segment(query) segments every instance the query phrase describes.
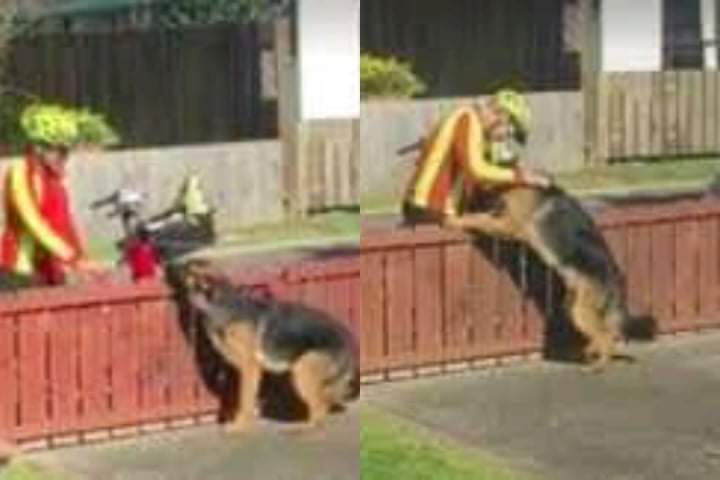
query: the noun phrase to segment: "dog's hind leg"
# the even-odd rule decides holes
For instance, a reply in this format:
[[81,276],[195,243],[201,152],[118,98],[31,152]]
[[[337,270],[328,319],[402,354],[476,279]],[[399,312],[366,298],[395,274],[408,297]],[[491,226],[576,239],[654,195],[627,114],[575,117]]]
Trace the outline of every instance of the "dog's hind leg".
[[572,293],[570,312],[573,323],[577,330],[587,338],[589,342],[585,350],[586,356],[598,356],[591,364],[590,370],[596,372],[604,369],[613,357],[615,348],[615,339],[605,322],[594,286],[590,282],[579,280],[568,286]]
[[302,356],[295,364],[292,369],[294,385],[299,395],[308,407],[308,426],[314,427],[321,423],[331,410],[333,400],[332,393],[328,390],[327,381],[332,375],[335,367],[332,359],[327,355],[317,352],[311,352]]

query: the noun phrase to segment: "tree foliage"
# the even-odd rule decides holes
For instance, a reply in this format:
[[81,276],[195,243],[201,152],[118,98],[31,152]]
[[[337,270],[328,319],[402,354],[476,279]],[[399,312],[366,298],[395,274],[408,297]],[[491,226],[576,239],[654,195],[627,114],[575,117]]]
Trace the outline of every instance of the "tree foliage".
[[262,15],[277,2],[270,0],[174,0],[167,2],[163,2],[159,7],[159,22],[166,27],[173,28],[220,23],[232,23],[250,21],[256,19]]

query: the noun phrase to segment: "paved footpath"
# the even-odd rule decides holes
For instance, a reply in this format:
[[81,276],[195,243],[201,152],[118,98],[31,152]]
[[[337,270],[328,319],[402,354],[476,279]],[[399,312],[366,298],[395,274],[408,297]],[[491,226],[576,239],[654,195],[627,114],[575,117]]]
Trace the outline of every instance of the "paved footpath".
[[635,364],[614,364],[605,374],[595,375],[580,371],[577,365],[538,363],[513,366],[497,371],[476,372],[409,381],[366,389],[366,401],[374,407],[388,411],[460,441],[472,448],[482,449],[505,459],[511,464],[547,480],[720,480],[720,333],[661,340],[655,343],[632,348],[640,360]]
[[355,406],[345,413],[332,416],[324,431],[299,433],[280,430],[277,424],[261,424],[257,430],[248,434],[230,436],[214,425],[149,435],[137,438],[79,447],[64,448],[28,456],[29,460],[54,471],[68,472],[68,480],[357,480],[359,476],[359,421]]

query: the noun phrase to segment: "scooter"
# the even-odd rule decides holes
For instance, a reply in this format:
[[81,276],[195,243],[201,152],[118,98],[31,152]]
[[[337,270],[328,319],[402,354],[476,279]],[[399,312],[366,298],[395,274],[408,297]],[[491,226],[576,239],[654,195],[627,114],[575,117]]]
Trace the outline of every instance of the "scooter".
[[134,281],[157,277],[165,265],[181,259],[185,256],[215,243],[217,237],[214,222],[215,209],[208,204],[196,176],[190,176],[185,181],[175,202],[166,210],[151,216],[146,216],[143,211],[148,197],[145,193],[129,188],[121,188],[106,197],[93,202],[90,208],[94,211],[110,208],[107,218],[117,218],[122,222],[124,237],[115,244],[122,254],[121,261],[129,267]]

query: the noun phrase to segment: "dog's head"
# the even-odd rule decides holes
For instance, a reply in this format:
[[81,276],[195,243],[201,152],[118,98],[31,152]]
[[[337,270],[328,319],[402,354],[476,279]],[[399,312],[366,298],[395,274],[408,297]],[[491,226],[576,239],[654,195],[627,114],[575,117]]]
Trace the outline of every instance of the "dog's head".
[[205,259],[191,259],[177,267],[176,281],[185,293],[193,295],[201,295],[211,301],[224,294],[231,294],[236,297],[268,302],[275,300],[272,290],[267,286],[261,285],[247,286],[235,284],[227,275],[211,262]]
[[212,298],[217,286],[228,283],[226,276],[211,261],[204,259],[192,259],[180,264],[173,265],[172,279],[174,284],[187,294],[199,294],[204,296],[209,299]]
[[179,264],[175,264],[172,268],[171,283],[182,301],[187,302],[197,311],[208,313],[223,295],[226,290],[230,288],[229,279],[211,262],[204,259],[192,259]]

